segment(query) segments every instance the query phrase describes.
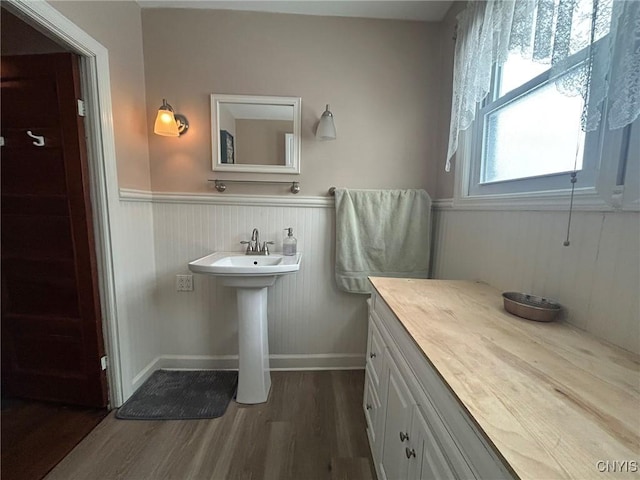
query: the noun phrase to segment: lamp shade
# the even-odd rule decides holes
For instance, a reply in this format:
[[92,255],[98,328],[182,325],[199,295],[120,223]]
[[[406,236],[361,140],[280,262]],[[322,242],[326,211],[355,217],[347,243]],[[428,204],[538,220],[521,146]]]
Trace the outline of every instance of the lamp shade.
[[154,133],[158,135],[165,136],[177,137],[180,135],[177,123],[173,111],[169,105],[163,99],[163,105],[159,108],[154,127]]
[[316,138],[322,140],[332,140],[336,139],[336,130],[334,122],[333,114],[329,110],[329,106],[327,103],[326,109],[323,113],[320,119],[316,133]]

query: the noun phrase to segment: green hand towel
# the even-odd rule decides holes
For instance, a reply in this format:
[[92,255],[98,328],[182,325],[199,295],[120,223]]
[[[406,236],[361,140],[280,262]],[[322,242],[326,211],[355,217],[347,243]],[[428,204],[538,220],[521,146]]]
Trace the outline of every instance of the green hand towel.
[[337,188],[335,192],[336,220],[336,281],[339,288],[350,293],[370,294],[367,276],[382,276],[424,278],[428,278],[430,247],[431,198],[425,190],[350,190]]

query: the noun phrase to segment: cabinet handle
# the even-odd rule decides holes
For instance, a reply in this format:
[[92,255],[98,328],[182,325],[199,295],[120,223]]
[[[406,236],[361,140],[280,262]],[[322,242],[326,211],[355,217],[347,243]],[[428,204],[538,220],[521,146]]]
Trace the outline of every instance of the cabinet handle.
[[411,449],[411,450],[407,447],[406,446],[405,453],[408,459],[410,459],[412,457],[416,457],[416,454],[414,449]]
[[366,408],[367,410],[371,410],[372,408],[371,404],[366,404]]
[[369,354],[370,358],[372,358],[372,359],[376,357],[376,354],[372,352],[372,353]]
[[400,432],[400,438],[401,442],[404,442],[405,440],[409,440],[409,437],[408,433],[406,433]]

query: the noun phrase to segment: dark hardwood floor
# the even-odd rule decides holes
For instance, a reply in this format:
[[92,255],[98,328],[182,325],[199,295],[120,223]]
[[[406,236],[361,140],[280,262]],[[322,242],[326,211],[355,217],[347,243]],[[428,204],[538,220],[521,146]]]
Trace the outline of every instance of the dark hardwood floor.
[[0,423],[1,437],[0,447],[1,453],[0,473],[2,480],[40,480],[78,444],[108,413],[106,409],[98,409],[68,406],[57,404],[26,400],[3,398],[2,403]]
[[362,403],[364,371],[322,371],[318,372],[272,372],[272,387],[268,403],[244,407],[232,401],[223,417],[211,420],[161,421],[118,420],[111,414],[87,437],[47,476],[47,480],[114,479],[132,480],[193,479],[338,480],[364,480],[375,479],[366,432]]

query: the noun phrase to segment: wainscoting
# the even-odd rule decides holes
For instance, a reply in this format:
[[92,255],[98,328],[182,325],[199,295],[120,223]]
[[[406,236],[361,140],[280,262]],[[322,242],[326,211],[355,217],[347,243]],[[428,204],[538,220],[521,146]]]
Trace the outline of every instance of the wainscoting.
[[122,369],[122,388],[124,400],[128,398],[140,384],[140,374],[160,355],[161,324],[157,310],[156,263],[154,248],[154,236],[153,207],[150,202],[120,202],[118,214],[119,228],[121,239],[118,245],[123,245],[115,260],[119,263],[118,267],[117,290],[119,322],[120,327],[118,332],[114,332],[119,344]]
[[563,247],[567,224],[567,213],[559,211],[471,211],[443,209],[435,211],[433,270],[435,278],[481,280],[503,291],[510,290],[521,291],[554,298],[567,307],[569,322],[599,337],[628,350],[640,353],[640,294],[640,214],[636,212],[574,212],[571,233],[571,246]]
[[[139,289],[128,293],[137,303],[140,319],[131,304],[128,309],[132,335],[131,349],[135,350],[136,342],[144,333],[157,339],[156,356],[151,360],[148,355],[134,355],[132,389],[137,388],[156,368],[237,368],[237,319],[235,290],[221,285],[215,278],[194,274],[194,292],[176,292],[176,274],[189,274],[188,262],[213,251],[243,251],[239,241],[249,239],[253,228],[259,228],[261,240],[276,241],[271,251],[281,251],[284,228],[293,227],[303,259],[298,274],[281,277],[269,291],[269,330],[271,365],[278,369],[363,368],[366,345],[367,314],[365,296],[348,294],[338,290],[333,277],[335,228],[333,200],[319,197],[265,197],[157,194],[151,195],[143,192],[121,191],[123,216],[128,216],[129,234],[134,237],[142,222],[138,214],[153,212],[153,243],[144,246],[132,238],[128,261],[135,265],[152,252],[155,258],[155,269],[131,275]],[[155,278],[133,278],[153,274]],[[145,339],[148,346],[156,340]]]
[[[176,292],[175,275],[189,273],[188,262],[214,250],[241,251],[240,241],[248,239],[254,226],[260,230],[262,240],[275,240],[275,251],[280,251],[284,228],[292,226],[303,258],[301,270],[295,275],[281,277],[269,291],[269,328],[271,363],[274,369],[363,368],[366,345],[367,314],[365,296],[347,294],[336,289],[334,278],[334,239],[335,233],[333,200],[321,197],[153,194],[122,190],[120,206],[121,229],[126,252],[119,256],[123,277],[118,280],[118,293],[125,319],[119,323],[124,326],[118,334],[123,361],[123,391],[125,400],[156,368],[237,368],[237,318],[234,289],[224,287],[214,278],[194,274],[194,292]],[[482,280],[502,290],[519,290],[555,298],[568,308],[568,321],[602,338],[631,351],[640,351],[639,297],[640,271],[640,215],[636,212],[574,212],[570,248],[562,245],[566,231],[566,211],[471,211],[448,209],[445,202],[437,202],[434,211],[433,278]]]

